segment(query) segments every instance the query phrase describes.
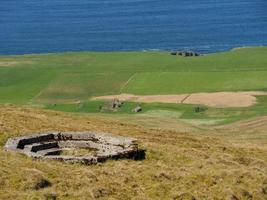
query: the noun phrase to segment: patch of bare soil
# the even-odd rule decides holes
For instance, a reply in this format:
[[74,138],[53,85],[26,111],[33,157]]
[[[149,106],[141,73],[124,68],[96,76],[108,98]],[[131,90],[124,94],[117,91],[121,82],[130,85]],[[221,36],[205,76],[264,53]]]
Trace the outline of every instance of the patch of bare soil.
[[195,104],[200,104],[218,108],[229,107],[248,107],[254,105],[257,101],[256,96],[267,95],[267,92],[251,91],[249,92],[226,92],[204,93],[183,94],[175,95],[146,95],[140,96],[142,95],[123,94],[117,95],[102,96],[91,98],[94,100],[109,100],[118,99],[122,101],[128,101],[148,103],[172,103]]
[[16,65],[21,64],[30,64],[33,62],[29,61],[0,61],[0,67],[7,67]]

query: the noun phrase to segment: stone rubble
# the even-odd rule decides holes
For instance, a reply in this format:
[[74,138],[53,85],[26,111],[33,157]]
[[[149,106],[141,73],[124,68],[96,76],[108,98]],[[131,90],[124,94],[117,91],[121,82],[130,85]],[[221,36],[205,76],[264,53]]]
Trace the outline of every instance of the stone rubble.
[[[51,159],[71,163],[95,164],[97,163],[106,161],[108,159],[118,159],[122,158],[137,159],[145,159],[145,150],[139,150],[138,147],[137,140],[132,138],[124,137],[120,136],[116,136],[104,133],[84,132],[47,132],[34,135],[14,138],[9,139],[3,148],[7,151],[11,151],[21,153],[33,158],[42,159]],[[95,150],[94,153],[89,153],[89,155],[77,156],[61,155],[62,151],[66,151],[69,149],[84,149]]]

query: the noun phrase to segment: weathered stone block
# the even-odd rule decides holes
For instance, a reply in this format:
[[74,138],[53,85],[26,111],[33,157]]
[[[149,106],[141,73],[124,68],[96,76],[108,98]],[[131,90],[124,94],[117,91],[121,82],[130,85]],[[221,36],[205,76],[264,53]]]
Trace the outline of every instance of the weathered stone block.
[[[84,132],[48,132],[30,136],[26,136],[9,139],[5,145],[4,149],[8,151],[13,151],[17,152],[22,153],[30,157],[41,159],[52,159],[70,163],[74,163],[77,162],[85,164],[94,164],[98,162],[103,162],[109,159],[129,158],[132,159],[145,159],[145,150],[138,150],[138,145],[136,139],[119,136],[116,136],[104,133]],[[93,155],[76,156],[60,155],[60,153],[64,151],[68,151],[70,149],[86,149],[94,151]]]

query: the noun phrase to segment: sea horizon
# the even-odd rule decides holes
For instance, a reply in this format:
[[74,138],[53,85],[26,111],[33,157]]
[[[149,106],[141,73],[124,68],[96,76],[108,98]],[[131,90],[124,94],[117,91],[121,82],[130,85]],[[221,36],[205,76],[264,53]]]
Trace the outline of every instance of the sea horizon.
[[97,52],[148,51],[164,51],[189,50],[199,52],[203,54],[228,51],[234,48],[253,46],[267,46],[267,2],[260,0],[251,1],[245,0],[238,0],[233,2],[229,0],[196,2],[192,0],[186,2],[170,0],[164,3],[158,0],[145,1],[133,0],[95,1],[77,0],[64,1],[58,0],[51,1],[29,0],[22,1],[15,0],[13,1],[4,1],[1,6],[0,11],[0,55],[15,55],[49,53],[78,52],[84,51]]

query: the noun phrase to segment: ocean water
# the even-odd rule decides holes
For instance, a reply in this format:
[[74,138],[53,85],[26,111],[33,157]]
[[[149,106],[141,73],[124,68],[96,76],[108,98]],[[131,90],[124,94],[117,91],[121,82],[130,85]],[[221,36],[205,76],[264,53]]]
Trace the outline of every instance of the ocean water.
[[153,0],[1,0],[0,7],[0,54],[18,54],[75,51],[131,51],[154,50],[179,50],[188,49],[203,52],[214,52],[227,50],[235,47],[259,45],[267,45],[267,0]]

